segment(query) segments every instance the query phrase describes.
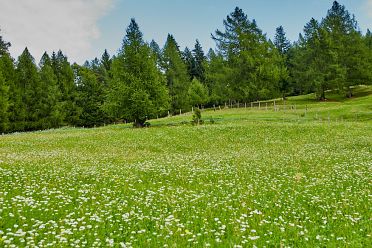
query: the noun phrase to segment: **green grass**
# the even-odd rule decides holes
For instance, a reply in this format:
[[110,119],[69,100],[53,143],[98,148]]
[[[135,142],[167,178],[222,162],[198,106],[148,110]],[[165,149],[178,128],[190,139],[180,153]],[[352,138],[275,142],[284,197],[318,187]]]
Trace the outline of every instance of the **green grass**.
[[[194,126],[185,123],[191,121],[191,114],[151,121],[153,128],[133,129],[126,125],[115,125],[93,129],[78,129],[70,128],[0,136],[0,247],[104,247],[108,246],[121,247],[240,247],[358,247],[367,247],[371,240],[371,180],[372,156],[371,87],[359,87],[356,91],[357,97],[349,100],[341,99],[320,103],[312,100],[312,95],[288,99],[286,105],[296,105],[296,110],[280,107],[280,111],[261,109],[227,109],[202,112],[206,125]],[[215,124],[208,123],[210,118],[215,119]]]

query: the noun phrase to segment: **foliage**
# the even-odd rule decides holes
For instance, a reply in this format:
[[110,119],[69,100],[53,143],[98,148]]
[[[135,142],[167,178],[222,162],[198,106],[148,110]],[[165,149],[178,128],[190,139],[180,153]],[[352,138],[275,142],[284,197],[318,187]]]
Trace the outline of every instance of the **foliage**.
[[179,49],[178,45],[174,37],[169,34],[163,50],[162,59],[163,57],[163,71],[164,69],[171,100],[171,108],[174,113],[178,112],[181,108],[185,112],[186,110],[190,110],[188,95],[188,90],[190,83],[189,77],[186,65],[182,59],[181,53]]
[[208,101],[208,92],[204,85],[198,80],[195,78],[194,78],[191,83],[188,91],[188,95],[190,103],[193,106],[200,106],[206,104]]
[[141,127],[148,118],[153,118],[159,115],[163,115],[168,108],[169,104],[168,91],[164,83],[163,78],[156,65],[156,58],[148,45],[144,41],[137,23],[132,19],[123,42],[122,49],[118,57],[114,59],[112,66],[112,73],[111,88],[107,96],[107,100],[104,107],[107,113],[117,119],[125,119],[128,121],[134,122],[135,126]]
[[202,121],[201,116],[201,110],[199,108],[195,108],[192,116],[192,122],[194,125],[198,125],[201,124]]
[[227,68],[224,81],[228,82],[226,91],[229,93],[229,100],[236,101],[252,101],[262,99],[266,99],[274,97],[278,95],[278,86],[282,69],[280,65],[282,59],[276,54],[277,52],[266,38],[261,29],[259,29],[255,20],[250,21],[244,11],[237,7],[224,21],[225,31],[217,30],[212,37],[216,42],[220,53],[223,57]]
[[305,26],[297,41],[292,44],[288,41],[283,26],[278,27],[273,41],[269,40],[254,19],[250,19],[239,6],[223,20],[223,29],[217,30],[212,36],[217,46],[216,50],[210,49],[206,55],[198,39],[193,49],[185,48],[182,53],[173,35],[169,34],[163,50],[153,39],[149,44],[144,40],[136,22],[132,20],[119,53],[111,56],[106,49],[101,57],[86,61],[83,66],[70,63],[62,51],[53,52],[50,57],[46,52],[37,66],[27,47],[16,63],[9,53],[10,42],[5,41],[0,34],[0,93],[0,132],[30,131],[68,126],[81,126],[90,127],[117,122],[135,122],[135,126],[142,126],[146,120],[164,115],[190,111],[193,106],[211,106],[244,103],[310,93],[315,93],[317,100],[326,100],[330,91],[352,98],[355,94],[354,89],[356,85],[368,85],[372,83],[372,37],[370,29],[363,35],[354,16],[342,5],[335,1],[325,17],[320,20],[312,18]]

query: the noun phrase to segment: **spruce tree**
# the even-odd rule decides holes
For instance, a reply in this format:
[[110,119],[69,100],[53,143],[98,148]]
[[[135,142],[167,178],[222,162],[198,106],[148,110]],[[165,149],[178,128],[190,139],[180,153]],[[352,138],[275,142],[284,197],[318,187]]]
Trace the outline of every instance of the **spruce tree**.
[[191,83],[188,91],[189,99],[191,105],[194,106],[201,107],[208,102],[208,91],[206,88],[198,79],[194,78]]
[[196,76],[195,73],[195,59],[192,53],[187,46],[184,50],[181,55],[181,56],[183,60],[186,65],[190,81]]
[[182,59],[180,50],[176,41],[173,36],[169,34],[163,50],[163,69],[165,73],[171,99],[172,112],[177,113],[181,109],[184,111],[191,109],[188,98],[188,90],[190,83],[190,79],[188,74],[186,65]]
[[101,71],[100,69],[101,75],[102,78],[104,79],[102,80],[107,88],[108,85],[108,81],[111,76],[110,74],[111,72],[112,59],[109,54],[107,50],[105,48],[105,50],[101,57],[100,63]]
[[49,128],[56,128],[61,126],[65,117],[61,100],[62,94],[58,85],[57,78],[52,68],[52,62],[48,54],[45,52],[42,57],[39,64],[40,70],[39,74],[41,79],[42,96],[40,97],[40,101],[43,107],[42,110],[42,116],[39,122],[44,129]]
[[9,88],[5,81],[4,76],[3,78],[1,67],[0,69],[0,133],[3,133],[7,131],[8,129],[9,121],[8,116],[9,98],[8,94]]
[[64,117],[64,125],[76,125],[79,121],[79,116],[81,111],[78,107],[76,103],[77,97],[76,86],[74,82],[75,78],[72,68],[66,56],[59,50],[57,53],[53,52],[51,59],[52,63],[52,67],[57,79],[57,84],[61,92],[61,100],[63,112],[62,114]]
[[157,60],[156,60],[158,68],[161,68],[162,66],[162,56],[160,47],[155,40],[152,40],[150,43],[150,47]]
[[117,119],[124,119],[128,121],[134,122],[134,126],[138,127],[142,127],[147,119],[157,117],[155,116],[165,114],[169,107],[169,101],[168,92],[162,76],[156,65],[156,58],[147,43],[143,40],[143,36],[136,21],[133,18],[126,31],[126,35],[123,40],[123,44],[120,52],[116,59],[114,59],[112,66],[112,72],[113,78],[110,84],[110,91],[107,97],[104,108],[108,114]]
[[225,80],[227,80],[226,74],[227,74],[229,70],[227,66],[226,67],[226,62],[221,54],[216,54],[213,49],[210,49],[207,55],[207,59],[208,63],[206,63],[206,84],[208,88],[209,92],[210,98],[211,103],[216,104],[222,104],[227,101],[232,94],[229,90],[230,90],[229,83]]
[[193,77],[196,77],[199,81],[204,82],[205,78],[205,67],[204,69],[206,58],[204,52],[200,43],[199,40],[196,40],[196,42],[195,46],[193,50],[193,55],[195,63],[194,65],[193,72]]
[[330,44],[329,48],[332,56],[332,60],[330,68],[330,74],[328,81],[332,82],[341,92],[346,92],[348,97],[352,97],[352,86],[363,83],[369,80],[370,70],[371,69],[368,65],[369,55],[361,34],[358,30],[358,25],[355,19],[344,6],[335,1],[325,17],[322,21],[321,26],[327,33],[330,39]]
[[[9,42],[4,41],[2,36],[0,34],[0,56],[4,55],[4,54],[8,53],[8,50],[11,45],[11,43]],[[0,31],[1,33],[1,28]]]
[[276,30],[276,32],[274,40],[275,47],[277,48],[281,55],[283,55],[283,56],[287,54],[289,50],[291,45],[290,42],[286,37],[286,35],[283,27],[281,26],[279,26]]
[[17,86],[16,81],[15,67],[13,59],[10,57],[9,53],[4,53],[6,54],[0,55],[0,71],[2,72],[2,76],[5,81],[5,84],[8,88],[8,103],[7,116],[9,120],[7,127],[7,132],[17,131],[15,128],[15,121],[19,115],[23,113],[16,108],[18,102],[21,103],[22,101],[21,97],[20,92]]
[[74,65],[76,72],[77,77],[76,78],[78,97],[77,104],[81,110],[81,114],[79,117],[79,126],[83,126],[88,127],[98,126],[103,124],[107,121],[107,117],[102,108],[105,98],[105,91],[104,84],[99,78],[95,72],[90,68]]
[[15,110],[19,113],[17,122],[19,130],[23,131],[40,129],[38,121],[41,117],[41,106],[40,99],[42,91],[41,85],[41,81],[39,76],[37,67],[32,56],[27,48],[25,49],[18,59],[16,72],[17,82],[17,86],[21,94],[21,102],[15,102],[16,106]]
[[14,67],[13,62],[9,54],[8,49],[10,47],[10,43],[3,40],[0,35],[0,133],[5,133],[3,132],[11,131],[9,120],[10,114],[9,110],[12,105],[11,103],[12,99],[10,97],[11,93],[10,88],[14,83]]
[[226,86],[226,90],[229,94],[230,101],[249,101],[275,97],[278,95],[278,85],[280,78],[280,61],[276,55],[272,46],[267,40],[261,29],[258,26],[255,20],[250,21],[246,15],[238,6],[224,21],[224,31],[217,30],[212,37],[216,42],[219,53],[224,57],[228,69],[225,75],[225,81],[229,82]]
[[291,47],[291,45],[289,41],[286,37],[286,35],[283,27],[279,26],[276,30],[276,32],[274,40],[274,44],[276,48],[279,53],[281,61],[280,66],[281,64],[281,71],[280,69],[281,74],[279,84],[279,88],[283,98],[284,100],[286,97],[286,95],[290,93],[290,80],[287,72],[289,64],[289,58],[288,54]]

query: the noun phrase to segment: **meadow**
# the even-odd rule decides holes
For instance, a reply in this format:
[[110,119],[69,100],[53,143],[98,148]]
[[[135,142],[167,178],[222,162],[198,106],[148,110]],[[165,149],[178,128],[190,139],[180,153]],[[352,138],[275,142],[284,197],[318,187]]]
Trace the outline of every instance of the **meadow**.
[[371,87],[361,87],[356,92],[357,97],[350,99],[333,98],[326,102],[315,102],[312,95],[288,98],[286,109],[279,100],[280,111],[275,111],[264,104],[259,108],[210,110],[202,112],[205,125],[190,126],[191,114],[152,120],[150,128],[136,129],[124,124],[91,129],[68,128],[28,133],[19,133],[0,136],[0,247],[368,247],[371,243],[372,102]]

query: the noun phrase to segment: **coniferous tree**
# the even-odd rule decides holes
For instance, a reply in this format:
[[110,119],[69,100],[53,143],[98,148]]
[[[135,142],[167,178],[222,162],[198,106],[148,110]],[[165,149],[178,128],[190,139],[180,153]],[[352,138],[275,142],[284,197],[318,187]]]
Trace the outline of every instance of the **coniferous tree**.
[[34,130],[39,128],[38,121],[41,117],[41,110],[40,99],[42,90],[41,87],[41,81],[39,76],[37,67],[32,56],[27,48],[25,49],[18,59],[16,73],[17,86],[20,92],[21,96],[21,102],[17,102],[16,110],[20,112],[19,113],[17,123],[18,125],[17,130]]
[[104,108],[108,114],[118,119],[125,119],[129,121],[133,121],[135,126],[139,127],[143,126],[146,120],[163,114],[168,110],[169,104],[168,92],[162,76],[156,65],[156,58],[153,54],[149,46],[144,42],[142,33],[139,29],[138,25],[133,18],[127,29],[122,48],[117,58],[113,61],[112,70],[113,78],[111,82],[111,89],[108,95]]
[[78,119],[80,115],[81,111],[76,104],[77,96],[74,74],[70,64],[68,61],[67,57],[63,55],[62,51],[58,50],[57,54],[53,52],[51,59],[52,63],[52,67],[57,79],[57,83],[60,89],[61,93],[61,98],[64,120],[64,124],[69,125],[76,125],[79,121]]
[[51,57],[45,52],[42,57],[39,64],[40,69],[41,87],[42,91],[41,92],[42,95],[39,100],[42,104],[42,116],[39,121],[40,125],[44,128],[53,128],[60,127],[63,123],[64,118],[65,120],[64,112],[62,108],[63,106],[61,100],[62,95],[60,89],[58,85],[57,78],[53,71]]
[[177,112],[181,109],[184,111],[189,110],[191,107],[189,103],[188,96],[188,90],[190,83],[186,65],[182,59],[180,51],[176,41],[173,36],[169,34],[163,50],[163,69],[164,69],[171,100],[172,111]]
[[367,28],[367,31],[365,37],[365,42],[367,46],[367,48],[371,50],[372,48],[372,33],[369,28],[368,30]]
[[9,88],[2,74],[2,71],[0,67],[0,133],[3,133],[7,131],[8,129],[9,122],[8,113],[9,102],[9,98],[8,94]]
[[104,68],[107,71],[105,72],[109,72],[111,69],[112,61],[109,54],[107,50],[105,48],[105,50],[101,58],[101,63]]
[[289,54],[288,54],[291,47],[291,45],[289,41],[286,37],[283,26],[279,26],[276,30],[276,32],[274,40],[274,44],[280,55],[282,62],[280,63],[281,67],[281,74],[279,84],[279,88],[283,98],[284,100],[286,97],[286,95],[290,93],[290,87],[291,87],[288,73],[289,59]]
[[194,63],[193,74],[192,76],[197,78],[199,81],[204,82],[205,78],[205,67],[204,69],[206,58],[204,52],[200,43],[199,40],[196,40],[195,48],[193,50]]
[[22,103],[20,92],[16,84],[16,78],[14,60],[10,57],[9,53],[4,53],[6,54],[0,55],[0,69],[3,78],[8,89],[8,95],[7,93],[8,100],[8,104],[7,115],[9,122],[7,126],[7,131],[18,131],[14,127],[15,121],[18,115],[23,113],[17,109],[17,103]]
[[291,46],[290,42],[286,37],[286,35],[283,27],[281,26],[279,26],[276,30],[276,32],[274,40],[275,47],[277,48],[281,55],[283,55],[283,56],[287,54]]
[[230,90],[228,82],[225,80],[227,79],[226,75],[229,70],[228,69],[222,55],[215,53],[213,49],[210,49],[207,55],[208,64],[206,62],[206,84],[209,90],[210,100],[212,104],[221,104],[227,101],[232,93],[227,91]]
[[217,30],[212,37],[216,42],[219,53],[224,57],[228,69],[226,75],[226,82],[228,82],[226,92],[230,93],[229,98],[231,101],[252,100],[264,99],[273,97],[278,94],[278,83],[281,74],[280,67],[280,60],[276,54],[273,46],[267,41],[266,37],[258,27],[255,20],[250,21],[246,15],[238,6],[224,21],[225,31]]
[[162,53],[160,47],[155,40],[152,40],[150,43],[150,47],[154,55],[155,55],[158,68],[161,68],[162,66]]
[[195,59],[192,53],[187,46],[182,53],[181,56],[183,60],[186,65],[188,74],[189,75],[189,79],[192,80],[195,76]]
[[8,49],[10,47],[10,43],[3,40],[0,35],[0,133],[3,133],[9,130],[9,107],[11,106],[10,91],[10,87],[14,82],[14,69],[13,62],[9,54]]
[[[8,53],[8,50],[11,45],[11,43],[9,42],[4,41],[1,35],[0,36],[0,56],[6,54],[4,53]],[[0,30],[1,32],[1,28]]]
[[80,126],[89,127],[98,126],[103,124],[108,121],[107,117],[102,108],[105,98],[105,92],[104,83],[99,80],[99,76],[91,68],[87,67],[81,67],[76,64],[73,66],[76,72],[76,80],[78,96],[77,104],[81,110],[81,115],[79,116],[79,120],[78,125]]
[[194,78],[191,83],[188,91],[189,99],[191,105],[200,107],[208,102],[208,91],[206,88],[198,79]]
[[329,49],[332,56],[332,63],[330,69],[329,81],[333,83],[339,90],[347,92],[348,97],[352,97],[352,86],[357,84],[364,83],[370,79],[370,71],[371,69],[368,64],[368,53],[362,36],[358,29],[358,25],[355,17],[346,10],[345,6],[341,5],[335,0],[326,17],[322,21],[321,25],[327,33],[330,39],[330,45]]

